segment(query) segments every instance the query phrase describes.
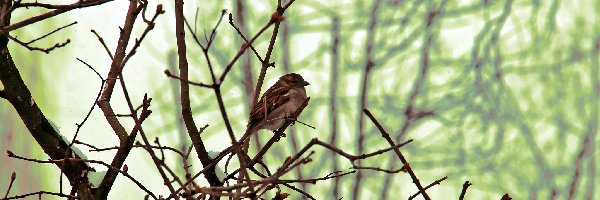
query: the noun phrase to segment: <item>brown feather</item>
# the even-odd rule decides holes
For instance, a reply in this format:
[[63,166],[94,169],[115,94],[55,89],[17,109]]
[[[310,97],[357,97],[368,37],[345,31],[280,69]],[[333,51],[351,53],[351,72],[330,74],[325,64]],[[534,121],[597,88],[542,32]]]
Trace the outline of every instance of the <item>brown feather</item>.
[[[264,126],[263,122],[265,122],[265,116],[267,116],[274,111],[279,108],[287,108],[286,103],[288,103],[291,98],[289,94],[290,90],[295,89],[300,89],[305,99],[306,97],[304,86],[308,84],[299,74],[291,73],[280,77],[278,81],[266,91],[256,105],[254,105],[250,112],[249,121],[247,128],[252,132],[257,130]],[[297,99],[293,101],[293,105],[298,104]],[[294,112],[292,111],[284,111],[287,112]]]
[[288,86],[276,87],[278,85],[276,84],[270,88],[265,93],[262,97],[260,101],[255,105],[250,113],[250,120],[247,127],[254,127],[264,120],[265,114],[265,110],[268,114],[268,112],[272,111],[289,101],[289,96],[284,95],[292,88]]

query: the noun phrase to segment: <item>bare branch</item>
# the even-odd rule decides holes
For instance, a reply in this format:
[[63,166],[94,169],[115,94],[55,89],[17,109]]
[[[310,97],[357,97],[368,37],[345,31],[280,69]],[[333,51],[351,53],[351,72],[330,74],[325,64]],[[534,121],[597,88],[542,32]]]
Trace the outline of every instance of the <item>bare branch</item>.
[[[182,114],[188,133],[198,157],[204,167],[210,166],[212,160],[208,154],[201,138],[200,137],[200,133],[194,121],[190,105],[189,92],[189,83],[180,80],[181,100],[182,108]],[[179,67],[179,71],[181,80],[188,80],[188,63],[186,55],[187,50],[185,40],[184,18],[183,11],[183,0],[175,0],[175,17],[176,21],[175,28],[177,43]],[[218,179],[215,173],[213,164],[209,169],[211,170],[203,170],[206,178],[211,186],[220,186],[224,184]],[[184,184],[189,184],[189,181]],[[174,197],[172,194],[170,197]]]
[[114,58],[114,57],[106,44],[104,40],[96,31],[92,29],[91,32],[97,37],[99,41],[102,45],[107,53],[111,59],[112,61]]
[[[282,9],[282,7],[278,7],[276,12],[279,17],[275,18],[275,19],[279,19],[278,20],[273,20],[273,18],[262,28],[248,41],[248,45],[243,45],[236,55],[225,68],[224,72],[223,73],[219,79],[221,83],[225,78],[228,72],[229,72],[233,65],[237,60],[245,51],[256,39],[259,36],[269,27],[277,22],[281,22],[279,20],[283,20],[283,18],[278,18],[282,17],[285,11],[295,0],[292,0],[286,4]],[[269,59],[264,59],[267,60]]]
[[36,195],[38,196],[47,195],[61,197],[65,198],[74,199],[77,197],[75,196],[69,195],[61,193],[52,192],[44,191],[37,191],[39,192],[34,192],[16,196],[5,198],[2,200],[18,199],[22,199],[31,196]]
[[9,194],[13,184],[16,178],[16,172],[13,172],[12,175],[11,173],[10,182],[4,197],[5,200],[8,196],[8,194]]
[[157,197],[149,190],[145,187],[138,181],[127,173],[126,170],[122,170],[118,168],[116,168],[104,162],[96,160],[78,159],[70,159],[46,160],[42,160],[27,158],[20,156],[16,155],[12,152],[7,150],[7,154],[9,157],[27,161],[44,164],[55,164],[59,165],[64,162],[82,162],[99,164],[104,166],[110,169],[112,169],[122,174],[127,177],[139,187],[146,192],[155,199],[157,199]]
[[31,51],[39,51],[43,52],[47,54],[51,52],[52,50],[66,46],[69,42],[70,44],[70,39],[67,39],[65,42],[61,43],[57,43],[50,47],[46,48],[34,47],[29,45],[29,43],[23,42],[18,39],[17,38],[10,35],[7,35],[8,38],[15,42]]
[[[394,149],[394,150],[396,154],[400,159],[406,168],[406,169],[414,183],[417,187],[425,199],[430,199],[430,198],[425,191],[425,190],[414,172],[410,167],[408,162],[401,152],[397,149]],[[378,128],[382,135],[391,146],[395,146],[395,143],[391,138],[387,132],[383,127],[375,118],[368,109],[365,108],[363,111],[376,126]]]
[[166,75],[167,76],[181,81],[185,83],[197,86],[209,88],[214,88],[215,86],[216,85],[212,84],[211,85],[199,82],[190,81],[177,76],[172,74],[169,70],[165,70],[164,72]]
[[427,186],[422,190],[421,190],[414,194],[409,197],[409,200],[411,200],[417,197],[420,193],[424,193],[425,191],[426,190],[436,185],[438,185],[443,181],[447,179],[449,177],[445,176],[447,177],[444,177],[440,179],[439,179]]
[[113,0],[92,0],[88,1],[79,1],[75,3],[68,5],[54,5],[39,3],[23,3],[19,5],[14,5],[13,4],[14,8],[23,7],[35,6],[42,7],[46,7],[55,10],[40,15],[29,18],[24,20],[5,27],[1,31],[6,35],[12,31],[34,23],[47,19],[74,9],[89,7],[104,4]]
[[466,196],[466,192],[468,188],[468,187],[472,185],[473,184],[468,181],[465,181],[465,182],[462,187],[462,190],[459,197],[459,200],[464,200],[465,194]]
[[71,26],[77,24],[77,21],[74,22],[69,24],[58,28],[42,36],[32,40],[31,41],[26,43],[27,45],[28,43],[28,45],[45,38],[50,35],[59,31],[63,29]]

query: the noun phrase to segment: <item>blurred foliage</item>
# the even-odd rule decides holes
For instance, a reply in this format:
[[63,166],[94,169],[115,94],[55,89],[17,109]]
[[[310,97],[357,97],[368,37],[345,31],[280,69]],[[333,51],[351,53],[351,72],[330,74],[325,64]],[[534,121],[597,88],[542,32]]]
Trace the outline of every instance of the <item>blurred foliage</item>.
[[[467,199],[498,199],[507,192],[515,199],[549,199],[554,188],[558,199],[567,199],[577,169],[579,173],[574,199],[598,199],[597,169],[598,109],[600,94],[599,69],[600,31],[600,2],[591,0],[573,2],[565,1],[512,1],[448,1],[441,10],[435,10],[441,1],[418,1],[382,0],[379,11],[373,51],[375,67],[369,77],[367,106],[394,137],[399,137],[407,120],[405,113],[411,103],[410,96],[416,94],[411,108],[436,114],[410,123],[401,140],[414,139],[413,143],[402,149],[422,183],[426,185],[444,176],[450,178],[427,192],[435,199],[458,198],[462,183],[467,180],[473,183],[466,195]],[[301,147],[313,136],[328,142],[331,133],[329,105],[332,55],[332,19],[337,16],[340,22],[339,77],[337,99],[339,124],[338,147],[355,153],[358,124],[360,84],[365,65],[365,45],[371,9],[375,1],[337,1],[297,0],[287,12],[285,21],[289,26],[289,46],[282,47],[280,33],[273,56],[276,68],[269,69],[263,91],[284,73],[282,48],[289,48],[291,71],[302,74],[311,84],[307,89],[312,101],[300,117],[301,121],[316,126],[316,130],[298,124],[294,126],[297,142]],[[171,10],[167,9],[167,15],[150,36],[165,43],[149,42],[142,44],[145,53],[136,54],[137,60],[149,58],[155,62],[147,74],[153,77],[144,84],[150,91],[133,87],[139,93],[150,92],[154,99],[152,107],[155,112],[145,125],[148,132],[167,141],[163,142],[174,147],[179,143],[175,90],[179,87],[164,76],[161,69],[176,64],[174,29]],[[210,124],[202,135],[210,150],[222,150],[228,142],[213,90],[193,87],[191,96],[193,112],[199,125]],[[407,174],[389,174],[366,171],[360,199],[407,197],[417,191]],[[247,122],[247,104],[242,83],[243,72],[240,60],[225,80],[223,87],[225,104],[237,135],[241,136]],[[52,91],[46,68],[34,67],[41,62],[34,54],[14,46],[17,64],[38,101],[55,101],[39,94]],[[226,17],[217,32],[210,56],[219,75],[241,45],[241,41]],[[221,8],[233,13],[236,0],[186,3],[186,16],[191,23],[197,7],[197,29],[199,33],[209,32],[217,21]],[[252,36],[269,20],[276,1],[259,1],[240,0],[246,4],[246,28]],[[4,136],[14,139],[0,141],[3,147],[17,144],[25,130],[7,103],[1,103],[0,108],[1,125]],[[190,64],[190,79],[205,82],[211,81],[204,58],[192,38],[187,35]],[[302,167],[303,178],[322,177],[332,172],[330,152],[316,147],[313,163]],[[265,160],[273,170],[295,150],[287,137],[277,144]],[[366,120],[366,152],[388,147],[376,128]],[[398,158],[391,153],[364,161],[363,165],[394,169],[400,167]],[[331,194],[333,180],[305,186],[319,199],[327,199]],[[350,198],[355,175],[341,177],[340,196]],[[266,51],[272,28],[253,44],[262,55]],[[439,12],[438,23],[426,30],[427,17],[433,12]],[[339,170],[348,171],[352,165],[346,160],[337,158],[340,162]],[[251,62],[256,78],[261,65],[253,55]],[[1,167],[0,180],[9,180],[9,168]],[[260,132],[263,145],[271,133]],[[199,170],[201,165],[194,159],[194,169]],[[432,38],[431,46],[426,47],[428,35]],[[141,69],[129,67],[128,74]],[[45,112],[52,112],[52,106],[45,106]],[[5,188],[6,182],[0,181],[0,188]],[[586,136],[590,138],[588,145],[584,146]],[[181,165],[174,158],[170,164]],[[425,59],[429,67],[423,71]],[[300,194],[289,192],[298,199]],[[47,21],[48,27],[55,26]]]

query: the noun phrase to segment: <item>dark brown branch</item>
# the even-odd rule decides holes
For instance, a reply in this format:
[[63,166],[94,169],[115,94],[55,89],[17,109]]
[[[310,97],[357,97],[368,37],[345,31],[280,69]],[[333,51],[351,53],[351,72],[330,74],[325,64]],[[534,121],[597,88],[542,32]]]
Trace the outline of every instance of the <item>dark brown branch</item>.
[[262,62],[261,70],[259,74],[258,80],[253,95],[253,100],[251,104],[250,103],[250,107],[254,107],[254,106],[258,101],[258,100],[262,86],[266,73],[267,70],[270,65],[270,63],[269,63],[272,53],[277,36],[280,24],[280,18],[283,19],[283,15],[278,15],[277,11],[276,13],[273,14],[271,21],[275,21],[275,25],[274,27],[272,36],[270,41],[269,44],[265,58]]
[[20,4],[21,6],[17,5],[13,5],[15,8],[31,6],[46,7],[50,8],[55,10],[36,16],[32,17],[5,27],[1,31],[7,34],[12,31],[37,22],[47,19],[74,9],[89,7],[104,4],[113,0],[93,0],[89,1],[79,1],[75,3],[68,5],[55,5],[39,3],[24,3]]
[[[293,120],[289,120],[279,129],[273,138],[269,142],[270,145],[264,147],[261,150],[250,163],[249,167],[252,171],[252,166],[259,161],[266,152],[273,144],[277,140],[283,135],[283,131],[293,122]],[[221,152],[217,157],[213,159],[213,162],[208,165],[205,165],[203,169],[194,176],[188,181],[183,185],[187,185],[201,174],[209,170],[221,160],[226,155],[232,152],[232,147],[230,146]],[[290,118],[295,119],[308,104],[310,98],[307,98],[301,106],[294,113]],[[230,174],[224,179],[227,180],[233,178],[233,176],[239,172],[239,169]],[[248,139],[251,135],[247,133],[239,139],[240,142]],[[179,188],[176,192],[180,191],[184,188]],[[169,196],[169,200],[173,196]]]
[[[3,97],[9,101],[19,115],[21,119],[35,140],[49,157],[53,159],[63,159],[67,148],[69,144],[63,140],[60,134],[53,127],[33,98],[31,93],[21,76],[7,46],[9,41],[8,35],[5,31],[5,34],[0,34],[0,80],[3,86]],[[66,163],[63,169],[65,174],[73,187],[90,189],[90,185],[85,183],[81,184],[81,175],[86,173],[91,168],[85,163],[76,161],[72,161]],[[10,20],[10,13],[5,13],[2,25],[7,26]],[[81,155],[74,154],[74,158],[81,158]],[[85,195],[85,191],[81,191],[80,195]],[[1,3],[2,6],[9,6]],[[62,165],[57,164],[60,168]]]
[[114,58],[113,54],[112,54],[104,40],[96,31],[92,29],[91,32],[96,36],[98,40],[102,45],[107,53],[111,59],[112,61]]
[[409,197],[409,200],[411,200],[417,197],[420,193],[424,193],[425,191],[426,190],[436,185],[438,185],[443,181],[447,179],[449,177],[445,176],[447,177],[444,177],[435,181],[429,185],[424,188],[423,190],[419,191],[418,192],[414,194]]
[[54,196],[66,198],[73,199],[78,198],[75,196],[69,195],[61,193],[52,192],[44,191],[37,191],[39,192],[34,192],[16,196],[5,198],[2,200],[18,199],[22,199],[31,196],[35,195],[40,196],[40,200],[41,198],[41,196],[45,194],[45,195],[49,195]]
[[77,21],[73,22],[69,24],[58,28],[42,36],[32,40],[31,41],[26,43],[27,44],[31,44],[35,42],[45,38],[63,29],[71,26],[77,24]]
[[[97,103],[99,99],[103,88],[105,83],[105,79],[103,79],[99,73],[90,65],[82,60],[78,58],[75,58],[79,61],[84,64],[94,72],[99,77],[101,81],[101,85],[97,95],[92,105],[84,118],[80,123],[76,123],[76,131],[74,135],[65,152],[64,158],[68,159],[70,158],[69,154],[71,153],[72,147],[73,145],[76,140],[81,128],[89,118],[89,117],[96,106]],[[63,178],[62,177],[65,162],[63,162],[61,168],[59,177],[60,177],[59,183],[60,193],[62,193]]]
[[[425,191],[425,187],[424,189],[420,182],[413,170],[411,169],[409,164],[405,157],[403,155],[398,149],[394,149],[394,151],[406,168],[406,169],[414,183],[417,187],[425,199],[430,199],[430,198]],[[368,109],[365,108],[363,111],[376,126],[379,130],[384,138],[391,146],[395,146],[395,143],[391,138],[387,132],[383,127],[375,118]]]
[[131,35],[135,20],[142,8],[137,6],[137,1],[130,1],[128,10],[123,27],[121,30],[113,61],[111,64],[110,70],[106,79],[107,81],[107,85],[102,94],[102,96],[98,103],[99,106],[102,110],[107,121],[122,143],[127,140],[127,132],[123,126],[116,117],[112,107],[111,108],[110,102],[117,77],[121,74],[121,64],[126,55],[125,52]]
[[[279,7],[278,7],[276,12],[278,16],[275,21],[273,17],[263,28],[262,28],[249,40],[248,44],[252,44],[264,31],[272,25],[279,21],[279,19],[283,20],[283,18],[277,18],[282,17],[285,11],[295,0],[292,0],[286,4],[283,8]],[[222,83],[227,74],[240,56],[241,56],[250,45],[242,45],[241,49],[238,52],[226,67],[219,79]],[[267,60],[269,59],[264,59]]]
[[122,174],[128,178],[133,182],[139,187],[146,192],[155,199],[157,199],[157,197],[149,190],[145,187],[138,181],[127,173],[126,170],[121,170],[120,168],[116,168],[104,162],[96,160],[78,159],[66,159],[68,160],[63,159],[53,160],[54,159],[46,160],[41,160],[28,158],[16,155],[12,152],[7,150],[7,154],[9,157],[27,161],[32,162],[43,164],[54,164],[59,165],[64,162],[81,162],[99,164],[104,166],[110,169],[112,169]]
[[[200,133],[194,121],[190,105],[189,90],[189,83],[180,80],[181,89],[181,93],[182,114],[188,133],[198,157],[204,167],[208,167],[212,163],[212,159],[209,156],[200,135]],[[175,28],[177,44],[180,76],[182,80],[188,80],[188,63],[186,55],[185,32],[184,25],[183,4],[183,0],[175,0],[175,17],[176,21]],[[216,175],[214,165],[205,170],[204,174],[206,178],[211,186],[219,186],[223,185]]]
[[[147,35],[155,26],[155,22],[158,16],[165,13],[165,12],[162,8],[162,4],[158,4],[155,13],[150,21],[146,21],[147,25],[145,30],[144,30],[139,38],[135,39],[135,41],[134,45],[131,49],[126,55],[123,60],[120,64],[119,68],[122,73],[124,66],[127,62],[137,51],[137,49],[141,44],[144,39]],[[140,6],[142,10],[146,10],[147,8],[147,4],[142,4]]]
[[[287,183],[283,183],[281,184],[288,188],[289,188],[301,194],[310,199],[315,200],[316,200],[315,198],[306,192]],[[257,175],[262,178],[266,178],[267,176],[264,175],[258,171],[252,168],[249,169],[254,172]],[[270,174],[269,176],[271,176]]]
[[[213,83],[214,87],[213,87],[219,108],[221,114],[231,141],[232,145],[232,149],[236,154],[240,163],[240,168],[242,172],[242,176],[246,178],[250,181],[250,178],[246,170],[244,157],[241,153],[241,149],[239,143],[238,143],[230,123],[221,93],[221,84],[217,79],[213,69],[212,63],[208,54],[210,46],[212,42],[215,37],[216,30],[221,22],[223,17],[225,13],[224,9],[219,20],[211,32],[210,39],[206,38],[207,42],[206,46],[202,45],[196,36],[196,32],[192,32],[194,38],[198,45],[202,48],[204,56],[207,62],[207,66],[208,66]],[[184,18],[190,32],[192,31],[191,27]],[[238,183],[242,183],[242,179],[238,179]],[[249,189],[254,189],[251,183],[250,185]]]
[[227,10],[223,9],[225,10],[222,10],[219,20],[213,29],[212,28],[211,34],[209,38],[206,38],[206,45],[202,45],[202,44],[198,38],[197,36],[197,32],[194,31],[189,24],[187,19],[184,18],[184,20],[185,24],[188,29],[188,30],[192,35],[193,38],[197,44],[198,45],[205,51],[207,51],[210,47],[216,36],[216,30],[220,24]]
[[[149,109],[151,100],[145,96],[142,103],[143,108],[138,120],[137,115],[133,110],[131,114],[136,123],[129,136],[125,129],[116,117],[110,102],[115,84],[118,77],[122,75],[122,71],[127,60],[136,53],[135,51],[149,31],[154,27],[154,21],[158,15],[164,13],[160,4],[157,6],[153,21],[149,22],[146,28],[138,40],[137,39],[129,54],[125,54],[131,36],[133,27],[137,17],[142,10],[146,9],[147,4],[143,1],[139,6],[137,1],[131,1],[128,9],[123,28],[121,30],[119,39],[107,78],[107,84],[98,103],[98,105],[102,110],[108,122],[113,130],[119,138],[120,142],[120,146],[111,163],[112,168],[109,168],[104,178],[100,184],[94,195],[96,199],[102,199],[106,198],[118,174],[114,168],[118,169],[122,167],[131,149],[137,135],[137,131],[141,131],[141,124],[151,113]],[[129,106],[131,101],[126,97]]]
[[459,200],[464,200],[465,194],[466,196],[466,192],[468,188],[468,187],[472,185],[473,184],[468,181],[465,181],[465,182],[462,187],[462,190],[459,197]]
[[[173,186],[170,182],[169,179],[161,166],[161,160],[156,156],[154,152],[150,147],[151,145],[142,127],[143,120],[140,119],[135,112],[136,112],[133,106],[126,86],[124,80],[123,74],[121,74],[119,79],[122,90],[128,106],[132,115],[133,120],[138,128],[143,141],[146,146],[145,150],[149,153],[159,172],[159,173],[163,179],[164,183],[172,194],[175,194],[175,190]],[[145,104],[147,97],[147,93],[144,97],[143,104]],[[144,118],[148,116],[142,114],[141,117]],[[144,107],[144,111],[147,111],[148,107]],[[179,199],[176,196],[175,199]],[[159,10],[161,9],[156,9]]]
[[384,172],[386,173],[393,174],[401,172],[406,172],[408,167],[408,165],[406,165],[402,167],[402,168],[394,170],[384,169],[376,167],[371,167],[357,166],[353,166],[352,170],[353,169],[365,169],[377,171]]
[[11,173],[10,182],[4,197],[5,199],[7,198],[9,194],[13,184],[16,178],[16,172],[13,172],[12,175]]
[[83,142],[79,140],[75,140],[75,144],[80,144],[88,147],[94,150],[95,150],[99,149],[93,145],[92,145],[88,143]]
[[[180,88],[179,81],[170,81],[169,84],[170,85],[174,100],[173,99],[172,103],[175,107],[174,118],[176,122],[175,124],[179,141],[180,141],[177,148],[181,152],[187,152],[180,158],[180,162],[185,173],[185,180],[189,181],[191,177],[190,165],[189,156],[193,148],[194,147],[190,144],[190,140],[187,139],[185,125],[183,120],[180,116],[181,111]],[[169,51],[168,56],[168,64],[169,70],[176,72],[176,55],[174,51]]]
[[341,173],[341,171],[331,173],[326,176],[318,178],[304,179],[283,180],[280,180],[274,181],[274,184],[291,183],[305,183],[316,184],[317,181],[326,180],[336,178],[338,178],[346,175],[355,173],[356,171],[352,170],[354,171],[344,172],[346,173]]
[[57,43],[50,47],[46,48],[35,47],[31,46],[27,43],[19,40],[15,37],[8,35],[7,36],[8,38],[15,42],[31,51],[39,51],[43,52],[47,54],[54,50],[54,49],[63,47],[70,43],[70,39],[67,39],[65,42],[61,43]]
[[136,124],[127,138],[127,140],[121,143],[115,155],[107,173],[98,187],[98,189],[94,194],[96,198],[106,198],[119,172],[118,171],[124,164],[126,158],[133,147],[133,144],[137,135],[137,134],[141,127],[141,124],[152,112],[148,109],[150,105],[152,98],[148,99],[146,95],[143,100],[143,105],[139,120]]
[[512,200],[512,199],[508,193],[504,194],[501,198],[501,200]]
[[[131,147],[138,148],[147,148],[163,150],[167,150],[172,151],[178,154],[182,157],[184,157],[187,155],[185,154],[179,150],[171,147],[165,146],[149,146],[140,144],[136,144]],[[96,148],[89,151],[97,152],[111,150],[116,150],[120,147],[115,146],[115,147],[100,148]]]
[[[257,58],[258,58],[261,63],[264,62],[262,58],[255,48],[245,36],[242,32],[233,22],[232,14],[230,14],[229,17],[229,24],[236,30],[238,34],[244,41],[243,45],[248,45],[251,49]],[[238,17],[239,19],[239,16]]]
[[[267,185],[276,183],[277,180],[286,173],[293,169],[293,168],[310,161],[310,159],[300,159],[301,156],[309,150],[312,146],[319,145],[336,152],[340,155],[352,161],[364,159],[372,157],[389,151],[395,149],[399,148],[413,141],[411,140],[406,142],[392,147],[380,150],[370,153],[366,154],[354,155],[347,153],[340,149],[336,147],[332,146],[327,143],[321,141],[314,137],[310,142],[303,147],[300,151],[293,156],[288,158],[277,171],[275,174],[264,179],[255,181],[253,184],[257,184],[262,185],[258,188],[265,188]],[[252,183],[246,182],[231,186],[217,187],[201,188],[201,192],[219,192],[220,195],[226,195],[221,191],[232,191],[236,189],[243,188],[248,186]]]
[[209,88],[213,88],[216,86],[213,84],[206,84],[199,82],[190,81],[177,76],[172,74],[169,70],[165,70],[164,72],[166,76],[172,78],[182,81],[182,82],[197,86]]

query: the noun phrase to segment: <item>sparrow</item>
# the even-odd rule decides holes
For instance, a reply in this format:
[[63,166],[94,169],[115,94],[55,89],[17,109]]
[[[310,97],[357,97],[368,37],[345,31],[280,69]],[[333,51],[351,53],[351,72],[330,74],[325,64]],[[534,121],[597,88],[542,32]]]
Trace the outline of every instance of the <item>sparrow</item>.
[[294,73],[290,73],[280,77],[277,82],[266,91],[258,102],[252,108],[249,115],[249,122],[247,126],[247,133],[253,134],[259,130],[266,129],[274,131],[283,126],[287,117],[292,115],[301,105],[307,97],[305,86],[310,85],[301,75]]

